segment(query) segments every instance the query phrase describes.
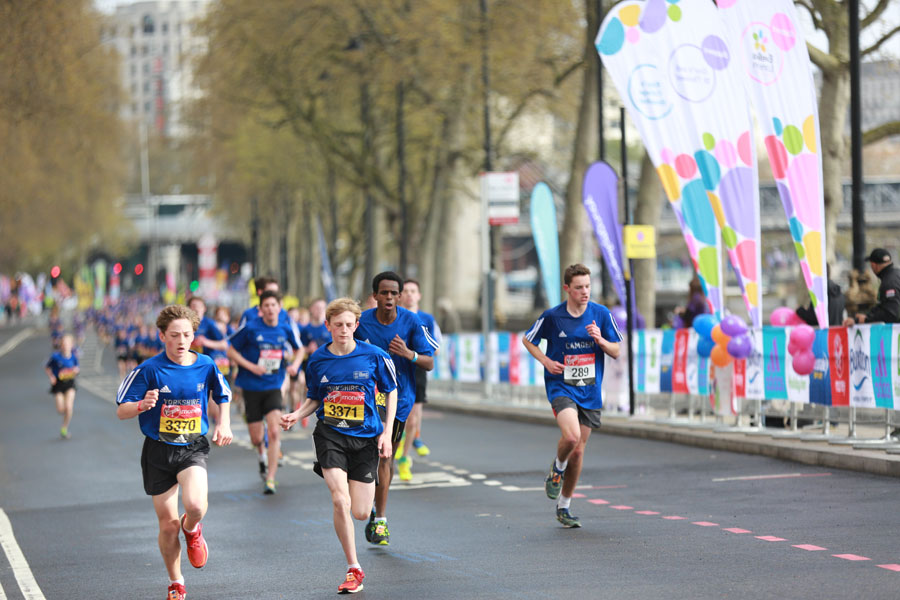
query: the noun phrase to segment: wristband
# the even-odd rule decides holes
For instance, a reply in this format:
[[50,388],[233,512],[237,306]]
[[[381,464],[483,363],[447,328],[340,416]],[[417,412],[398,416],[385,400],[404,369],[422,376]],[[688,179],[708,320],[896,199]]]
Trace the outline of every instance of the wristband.
[[137,411],[139,415],[142,411],[141,408],[141,404],[142,400],[139,400],[137,403]]
[[411,358],[411,362],[415,363],[416,362],[418,357],[418,353],[414,351],[414,355],[412,359]]

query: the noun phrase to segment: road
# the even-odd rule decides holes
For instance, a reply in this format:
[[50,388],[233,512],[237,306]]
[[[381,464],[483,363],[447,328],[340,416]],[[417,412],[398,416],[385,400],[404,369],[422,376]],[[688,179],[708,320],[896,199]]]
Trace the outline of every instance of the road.
[[[589,444],[581,487],[571,510],[582,518],[582,529],[565,530],[554,519],[554,503],[543,495],[543,478],[552,458],[558,432],[554,427],[426,411],[425,434],[433,455],[416,461],[411,484],[395,483],[388,512],[392,541],[388,548],[367,546],[358,525],[357,543],[366,577],[362,598],[472,599],[513,598],[895,598],[900,584],[900,546],[897,542],[898,480],[805,466],[764,458],[607,435],[595,435]],[[42,369],[50,348],[42,331],[24,339],[17,328],[0,330],[0,507],[12,526],[6,530],[0,517],[0,599],[163,598],[167,580],[156,545],[156,519],[141,484],[139,458],[142,440],[136,421],[118,421],[114,409],[115,370],[109,353],[87,344],[70,440],[58,439],[59,423]],[[203,526],[210,548],[209,565],[197,572],[183,558],[189,598],[333,598],[346,566],[331,524],[331,503],[324,482],[310,471],[312,454],[308,430],[288,433],[278,495],[264,497],[245,426],[238,426],[234,446],[213,449],[209,460],[210,508]]]

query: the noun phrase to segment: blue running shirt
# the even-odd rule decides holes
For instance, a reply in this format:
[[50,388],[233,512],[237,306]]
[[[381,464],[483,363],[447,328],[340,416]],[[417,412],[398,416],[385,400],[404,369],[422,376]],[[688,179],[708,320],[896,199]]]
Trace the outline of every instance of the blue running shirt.
[[54,352],[51,356],[46,365],[51,371],[58,381],[65,381],[74,379],[76,375],[75,369],[79,366],[79,362],[74,350],[71,355],[67,358],[60,352]]
[[567,310],[567,302],[544,311],[525,336],[528,341],[537,346],[542,338],[547,341],[546,357],[565,365],[564,373],[556,375],[545,370],[545,387],[549,402],[560,396],[569,398],[585,409],[602,409],[601,383],[603,378],[605,354],[588,334],[587,325],[595,322],[605,340],[612,342],[622,342],[622,337],[607,307],[590,301],[581,317],[573,317]]
[[218,327],[215,321],[204,315],[195,333],[195,337],[190,350],[209,355],[213,354],[213,349],[206,348],[199,343],[196,338],[201,335],[213,341],[219,341],[225,339],[224,335]]
[[383,424],[377,410],[376,391],[389,393],[397,388],[394,363],[387,353],[376,346],[362,342],[356,342],[356,348],[349,355],[337,356],[330,351],[330,345],[321,347],[311,355],[306,368],[307,397],[321,402],[316,411],[317,418],[337,432],[354,437],[374,437],[383,432]]
[[311,324],[311,323],[302,328],[301,335],[301,339],[304,346],[308,346],[311,342],[315,342],[318,348],[332,342],[332,337],[325,324],[315,325]]
[[262,391],[281,388],[285,375],[285,349],[288,345],[296,351],[300,348],[300,341],[295,329],[280,321],[277,325],[269,327],[260,317],[249,321],[229,338],[230,345],[249,361],[266,367],[266,374],[259,376],[240,367],[234,384],[245,390]]
[[198,357],[193,365],[180,365],[171,361],[164,352],[147,360],[137,367],[124,379],[119,388],[116,399],[117,404],[141,401],[148,390],[158,389],[159,393],[157,404],[151,409],[139,414],[139,426],[144,435],[152,439],[174,445],[188,445],[208,432],[207,404],[210,392],[216,404],[223,404],[231,401],[231,389],[209,356],[193,353]]
[[[364,311],[361,316],[359,326],[354,335],[356,339],[370,343],[387,352],[391,341],[397,335],[403,339],[409,349],[425,356],[433,356],[434,351],[440,347],[424,326],[415,313],[401,307],[396,307],[397,315],[391,325],[384,325],[377,321],[375,308]],[[415,399],[415,387],[414,372],[418,367],[411,361],[406,358],[390,355],[396,366],[398,394],[396,419],[402,422],[406,421]]]

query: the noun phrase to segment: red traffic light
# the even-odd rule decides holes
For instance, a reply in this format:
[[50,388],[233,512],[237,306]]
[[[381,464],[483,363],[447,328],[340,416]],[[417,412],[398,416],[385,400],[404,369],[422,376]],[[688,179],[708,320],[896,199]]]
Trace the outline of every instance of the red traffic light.
[[144,268],[142,264],[138,263],[134,268],[134,274],[140,276],[143,272]]
[[113,267],[113,273],[117,275],[121,273],[122,269],[122,267],[121,263],[115,263]]
[[55,278],[59,277],[61,271],[59,266],[53,266],[50,271],[51,278]]

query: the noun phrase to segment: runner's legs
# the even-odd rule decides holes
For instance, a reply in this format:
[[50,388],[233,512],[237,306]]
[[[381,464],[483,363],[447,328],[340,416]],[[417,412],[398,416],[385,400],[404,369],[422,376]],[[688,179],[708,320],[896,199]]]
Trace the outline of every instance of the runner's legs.
[[152,497],[153,505],[157,515],[159,526],[158,544],[170,580],[174,581],[182,579],[181,563],[180,524],[178,512],[178,493],[179,485],[176,484],[164,493]]

